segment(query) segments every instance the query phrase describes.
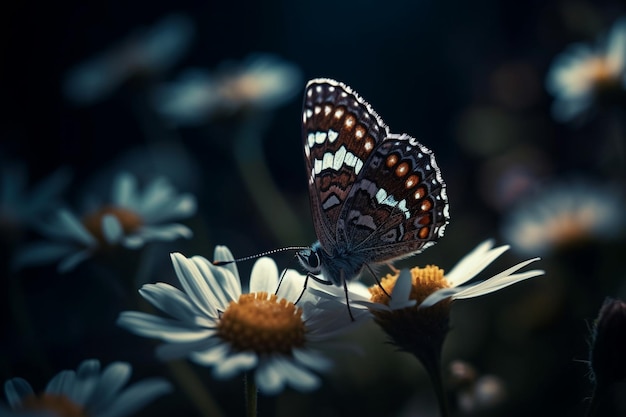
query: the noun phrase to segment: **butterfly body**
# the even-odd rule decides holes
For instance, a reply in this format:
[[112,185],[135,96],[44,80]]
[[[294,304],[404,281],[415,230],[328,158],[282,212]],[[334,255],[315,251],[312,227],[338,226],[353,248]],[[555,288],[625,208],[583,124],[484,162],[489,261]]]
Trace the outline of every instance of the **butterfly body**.
[[322,274],[325,279],[338,286],[357,277],[365,265],[386,263],[415,254],[432,245],[443,233],[449,218],[446,189],[432,151],[407,134],[393,134],[367,102],[345,84],[329,79],[313,79],[307,84],[303,109],[303,139],[311,208],[318,241],[308,249],[298,251],[297,256],[304,268],[311,274]]

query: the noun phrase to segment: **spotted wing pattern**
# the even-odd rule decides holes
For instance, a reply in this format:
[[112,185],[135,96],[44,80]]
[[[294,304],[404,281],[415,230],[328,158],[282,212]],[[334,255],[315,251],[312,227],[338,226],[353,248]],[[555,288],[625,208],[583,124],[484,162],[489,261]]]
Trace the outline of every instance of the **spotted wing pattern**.
[[371,262],[383,262],[417,253],[434,243],[442,235],[449,219],[446,189],[432,152],[408,135],[389,135],[374,151],[345,201],[340,218],[338,236],[345,236],[345,243],[350,251],[367,252],[366,258]]
[[414,254],[433,244],[442,235],[449,218],[446,188],[432,152],[409,135],[394,135],[369,104],[348,86],[330,79],[314,79],[307,84],[303,109],[303,138],[311,207],[316,233],[322,247],[331,257],[354,255],[371,263],[384,262]]
[[323,247],[329,249],[333,248],[337,241],[337,226],[344,202],[356,180],[365,167],[365,161],[389,133],[388,128],[369,105],[347,86],[330,79],[315,79],[308,83],[305,91],[302,132],[311,207],[316,233]]

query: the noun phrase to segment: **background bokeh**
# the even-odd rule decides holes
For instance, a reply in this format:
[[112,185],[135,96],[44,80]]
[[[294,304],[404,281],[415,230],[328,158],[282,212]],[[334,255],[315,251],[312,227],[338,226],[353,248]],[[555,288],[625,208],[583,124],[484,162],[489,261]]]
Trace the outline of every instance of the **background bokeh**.
[[[300,131],[302,93],[306,79],[328,77],[346,82],[368,100],[395,133],[408,132],[434,151],[448,189],[452,219],[440,243],[399,266],[435,264],[447,269],[484,239],[495,238],[498,244],[508,243],[502,233],[510,212],[523,203],[532,202],[544,185],[580,179],[624,192],[624,113],[598,111],[582,123],[555,122],[544,80],[554,57],[573,42],[595,42],[626,9],[626,3],[615,1],[385,1],[251,1],[162,1],[156,2],[15,2],[1,7],[0,74],[3,108],[0,114],[0,162],[18,161],[27,167],[30,185],[38,183],[60,167],[70,168],[72,181],[63,198],[72,207],[87,193],[108,195],[112,175],[120,170],[132,171],[145,180],[154,174],[167,175],[179,190],[197,195],[198,214],[184,222],[194,231],[193,239],[151,244],[140,251],[120,254],[108,262],[89,260],[70,273],[59,275],[53,265],[10,271],[11,256],[25,243],[39,236],[32,230],[3,242],[0,350],[0,379],[22,376],[40,389],[58,370],[74,368],[85,358],[129,361],[135,369],[134,378],[161,375],[175,382],[176,391],[142,410],[138,415],[208,415],[205,392],[210,392],[226,417],[243,414],[243,389],[240,380],[216,381],[207,370],[192,364],[192,375],[181,375],[154,357],[155,342],[128,333],[114,325],[120,311],[143,307],[134,290],[143,282],[176,281],[167,253],[174,251],[211,258],[215,244],[225,244],[239,257],[290,245],[306,245],[316,240],[309,209]],[[457,409],[454,415],[583,416],[592,389],[587,362],[592,322],[606,296],[626,299],[623,232],[614,239],[591,239],[547,252],[539,265],[547,275],[479,299],[457,302],[453,308],[452,329],[445,347],[444,362],[460,359],[472,364],[480,374],[497,376],[502,382],[506,397],[495,407],[468,415]],[[319,390],[307,395],[288,390],[278,397],[260,397],[260,415],[436,416],[436,403],[426,375],[412,356],[394,351],[373,323],[344,338],[363,347],[364,356],[329,352],[338,363]],[[189,126],[176,126],[158,115],[151,103],[152,91],[192,66],[212,72],[226,61],[239,62],[256,52],[272,53],[300,69],[302,88],[280,107]],[[172,67],[158,74],[135,74],[96,103],[77,104],[64,95],[62,86],[71,68],[117,44],[139,27],[148,27],[170,13],[182,13],[192,20],[195,32],[187,51]],[[298,222],[280,228],[282,217],[270,225],[262,210],[284,204]],[[237,136],[242,123],[255,132],[261,152],[249,156]],[[533,256],[513,250],[494,263],[493,273]],[[290,253],[275,257],[281,267],[296,267]],[[253,262],[239,264],[241,275],[247,277]],[[258,197],[277,192],[280,200],[259,201]],[[254,173],[268,169],[270,183]]]

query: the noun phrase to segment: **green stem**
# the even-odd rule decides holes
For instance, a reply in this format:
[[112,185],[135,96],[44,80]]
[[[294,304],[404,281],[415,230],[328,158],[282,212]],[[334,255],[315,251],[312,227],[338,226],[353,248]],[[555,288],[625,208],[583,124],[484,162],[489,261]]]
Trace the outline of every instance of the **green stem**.
[[244,375],[244,379],[246,402],[246,413],[247,417],[257,417],[257,388],[256,384],[254,380],[254,375],[251,373],[247,373]]

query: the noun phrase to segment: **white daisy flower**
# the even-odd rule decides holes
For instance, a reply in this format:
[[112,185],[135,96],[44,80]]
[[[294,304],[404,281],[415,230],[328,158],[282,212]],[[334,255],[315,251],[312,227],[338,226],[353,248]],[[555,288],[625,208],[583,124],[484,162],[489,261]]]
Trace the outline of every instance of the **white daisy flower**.
[[[370,300],[362,300],[377,304],[389,304],[389,309],[371,309],[375,320],[390,337],[390,342],[402,350],[413,354],[422,364],[429,375],[438,398],[441,415],[447,415],[447,400],[443,386],[441,372],[441,357],[443,345],[450,329],[449,325],[451,308],[454,300],[478,297],[504,288],[515,283],[545,274],[543,270],[534,270],[523,272],[516,272],[540,258],[534,258],[520,263],[486,280],[466,285],[497,258],[508,250],[508,246],[493,247],[493,241],[488,239],[459,261],[455,267],[447,274],[437,266],[431,265],[421,268],[406,269],[387,276],[381,280],[380,284],[370,287]],[[406,306],[409,301],[415,301],[415,306]]]
[[115,178],[112,189],[111,201],[94,207],[80,219],[67,209],[58,210],[50,221],[39,224],[41,232],[53,240],[33,244],[23,249],[17,256],[15,263],[17,267],[55,262],[60,261],[58,268],[59,272],[67,272],[86,259],[92,256],[97,250],[118,245],[131,249],[139,248],[149,241],[168,241],[180,238],[191,238],[193,234],[187,226],[177,223],[169,223],[173,220],[192,216],[196,210],[196,198],[189,194],[178,194],[166,178],[161,177],[154,180],[146,186],[143,193],[139,191],[136,178],[128,173],[121,173]]
[[179,61],[190,45],[194,30],[193,22],[188,16],[177,14],[171,14],[157,22],[152,28],[137,30],[121,42],[108,50],[76,66],[69,71],[64,82],[63,89],[66,96],[77,104],[91,104],[105,98],[125,81],[134,75],[149,74],[158,74],[166,71]]
[[[353,311],[355,321],[350,321],[344,304],[329,300],[321,300],[309,293],[302,294],[305,277],[292,270],[285,271],[280,286],[277,266],[272,259],[264,257],[256,261],[251,274],[249,292],[243,292],[237,269],[233,262],[224,267],[215,265],[201,256],[187,258],[176,252],[171,257],[182,291],[166,283],[146,284],[139,290],[142,296],[172,318],[166,318],[135,311],[122,312],[118,320],[119,325],[139,335],[161,339],[166,343],[157,349],[157,355],[164,360],[185,357],[201,365],[212,367],[215,378],[229,378],[243,372],[253,373],[255,382],[261,392],[267,394],[276,394],[288,386],[301,391],[309,391],[319,386],[321,380],[313,371],[326,371],[332,364],[319,350],[330,338],[345,331],[367,317],[367,311]],[[233,261],[232,255],[226,247],[216,247],[215,261]]]
[[626,82],[626,18],[621,18],[615,22],[610,32],[604,41],[594,47],[584,44],[571,45],[567,50],[556,57],[547,75],[546,82],[546,88],[555,98],[552,109],[555,119],[562,121],[569,121],[584,113],[603,95],[617,91],[623,92]]
[[40,218],[61,205],[60,196],[70,182],[70,172],[66,169],[59,169],[34,186],[27,187],[28,177],[25,165],[15,162],[3,161],[0,171],[0,230],[2,235],[1,239],[13,241],[13,237],[17,238],[25,227],[33,226]]
[[207,70],[190,69],[181,75],[178,81],[163,86],[156,92],[154,102],[158,111],[168,119],[181,125],[198,124],[215,117],[231,116],[243,111],[273,109],[283,104],[298,94],[302,80],[301,72],[295,65],[269,54],[253,54],[241,63],[227,62],[220,66],[212,76]]
[[131,377],[132,367],[126,362],[113,362],[101,372],[99,360],[91,359],[82,362],[76,371],[70,370],[62,371],[50,380],[43,393],[37,395],[27,381],[21,378],[14,378],[6,381],[4,388],[10,410],[0,405],[0,415],[7,417],[52,417],[120,417],[129,416],[156,399],[172,390],[171,384],[162,378],[145,379],[126,388],[123,387]]
[[556,249],[594,239],[611,239],[623,233],[626,220],[625,204],[623,194],[611,186],[583,181],[578,181],[562,184],[555,184],[542,190],[538,194],[509,213],[503,224],[503,236],[511,243],[513,250],[525,254],[545,255]]

